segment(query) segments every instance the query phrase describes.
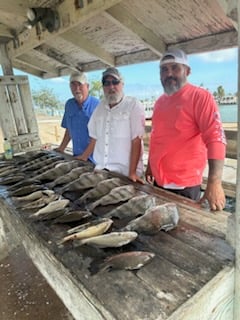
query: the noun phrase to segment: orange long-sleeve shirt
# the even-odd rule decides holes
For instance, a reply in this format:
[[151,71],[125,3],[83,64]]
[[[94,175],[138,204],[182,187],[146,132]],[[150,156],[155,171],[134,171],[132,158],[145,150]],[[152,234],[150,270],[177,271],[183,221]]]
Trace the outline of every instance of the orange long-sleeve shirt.
[[218,107],[212,96],[207,90],[189,84],[187,84],[172,96],[164,94],[156,101],[152,119],[152,129],[150,143],[149,159],[152,173],[158,185],[167,187],[170,183],[180,187],[188,187],[201,184],[203,171],[206,165],[207,159],[224,159],[226,150],[226,140],[220,117]]

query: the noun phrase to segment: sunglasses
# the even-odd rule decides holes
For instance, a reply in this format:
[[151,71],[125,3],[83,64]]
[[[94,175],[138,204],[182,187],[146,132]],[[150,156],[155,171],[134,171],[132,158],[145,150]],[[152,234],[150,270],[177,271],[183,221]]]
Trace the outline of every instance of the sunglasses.
[[103,86],[107,87],[108,86],[114,85],[114,86],[119,84],[120,82],[120,80],[115,79],[111,81],[109,80],[103,80],[102,82]]

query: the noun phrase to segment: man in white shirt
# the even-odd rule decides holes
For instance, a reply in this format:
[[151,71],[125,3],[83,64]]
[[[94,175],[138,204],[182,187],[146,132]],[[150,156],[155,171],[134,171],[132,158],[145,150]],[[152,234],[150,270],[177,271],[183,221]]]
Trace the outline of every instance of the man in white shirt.
[[89,134],[92,139],[91,144],[94,149],[93,157],[96,163],[96,169],[107,169],[111,171],[117,172],[129,177],[133,181],[143,182],[141,177],[143,173],[143,138],[145,127],[145,120],[144,109],[142,105],[136,98],[124,95],[123,91],[124,83],[121,75],[117,69],[112,67],[104,71],[102,77],[102,81],[104,97],[94,112],[88,124]]

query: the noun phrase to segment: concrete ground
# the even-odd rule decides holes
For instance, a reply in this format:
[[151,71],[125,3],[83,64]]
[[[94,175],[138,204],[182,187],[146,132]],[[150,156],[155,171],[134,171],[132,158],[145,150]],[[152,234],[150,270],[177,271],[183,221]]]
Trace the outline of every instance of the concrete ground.
[[0,262],[0,319],[3,320],[51,320],[73,320],[73,318],[64,305],[33,264],[25,253],[24,249],[20,246],[13,250],[9,256]]

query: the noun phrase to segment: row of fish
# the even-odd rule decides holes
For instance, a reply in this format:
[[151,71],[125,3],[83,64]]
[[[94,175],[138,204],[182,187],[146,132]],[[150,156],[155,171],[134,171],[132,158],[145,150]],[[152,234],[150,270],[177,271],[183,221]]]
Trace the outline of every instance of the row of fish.
[[[113,177],[108,171],[94,171],[94,167],[90,163],[82,162],[76,160],[68,161],[58,156],[42,153],[39,157],[35,157],[27,163],[22,162],[18,167],[13,161],[7,166],[0,166],[0,184],[8,185],[9,195],[16,206],[25,212],[30,211],[28,217],[33,221],[53,220],[53,223],[67,223],[91,220],[68,230],[67,234],[57,243],[61,246],[70,241],[76,247],[87,245],[99,248],[116,248],[121,247],[135,240],[142,233],[152,235],[162,230],[169,231],[177,226],[179,218],[178,207],[173,203],[157,204],[157,199],[150,195],[139,191],[131,184],[127,184],[118,177]],[[106,258],[101,269],[116,268],[133,270],[139,268],[149,261],[155,256],[152,252],[132,251],[119,254]],[[65,192],[80,191],[81,195],[75,202],[76,206],[84,206],[84,209],[73,209],[69,199],[64,197]],[[130,220],[127,224],[119,229],[115,225],[113,218]],[[105,212],[100,219],[95,216],[99,207],[105,207]],[[13,175],[18,176],[18,181],[13,179]]]

